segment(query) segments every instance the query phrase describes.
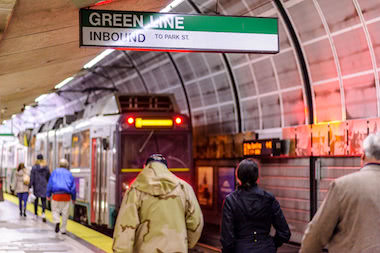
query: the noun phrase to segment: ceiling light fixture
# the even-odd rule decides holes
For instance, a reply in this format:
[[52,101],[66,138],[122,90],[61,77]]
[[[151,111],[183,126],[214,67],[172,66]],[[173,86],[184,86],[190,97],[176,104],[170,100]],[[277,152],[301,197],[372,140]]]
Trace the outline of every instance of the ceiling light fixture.
[[70,77],[68,78],[67,78],[55,86],[55,89],[59,89],[61,88],[68,83],[74,79],[74,77]]
[[91,61],[84,65],[84,67],[85,69],[90,68],[96,64],[101,60],[114,51],[114,49],[108,49],[106,50],[105,50],[100,54],[93,59]]
[[180,4],[185,0],[174,0],[173,2],[169,4],[164,8],[159,12],[168,12],[179,5]]
[[36,104],[37,103],[41,102],[44,98],[46,98],[48,94],[43,94],[41,95],[35,99]]

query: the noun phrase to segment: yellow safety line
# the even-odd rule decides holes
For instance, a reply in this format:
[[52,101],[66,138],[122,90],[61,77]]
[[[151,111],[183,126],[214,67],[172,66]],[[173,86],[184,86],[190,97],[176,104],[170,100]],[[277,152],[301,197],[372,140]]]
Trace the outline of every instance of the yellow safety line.
[[[67,225],[67,231],[84,240],[98,248],[108,253],[112,253],[112,244],[113,242],[112,238],[105,235],[89,228],[74,221],[69,219]],[[4,193],[4,199],[18,205],[18,198],[12,195]],[[46,209],[46,219],[53,223],[52,219],[52,215],[50,211]],[[27,210],[34,214],[34,205],[28,202],[27,206]],[[39,216],[42,212],[42,208],[39,206],[38,210]]]
[[[121,169],[121,172],[141,172],[142,170],[142,168],[125,168]],[[175,172],[183,172],[190,171],[190,169],[188,168],[171,168],[168,170]]]
[[141,172],[142,170],[142,168],[125,168],[121,169],[121,172]]
[[188,168],[173,168],[169,169],[170,171],[179,172],[183,172],[190,171],[190,169]]

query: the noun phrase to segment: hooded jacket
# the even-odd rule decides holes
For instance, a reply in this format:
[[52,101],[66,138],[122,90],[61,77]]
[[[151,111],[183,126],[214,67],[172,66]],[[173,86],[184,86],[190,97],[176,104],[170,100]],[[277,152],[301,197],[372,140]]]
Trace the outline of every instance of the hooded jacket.
[[114,252],[133,253],[184,253],[188,252],[188,248],[194,247],[200,237],[203,227],[203,217],[198,203],[192,188],[189,184],[172,174],[163,163],[157,162],[150,162],[137,177],[125,194],[118,215],[115,227],[114,234],[113,248]]
[[46,166],[44,162],[40,163],[42,164],[37,164],[32,167],[30,182],[30,187],[32,187],[33,188],[33,192],[36,197],[45,198],[46,194],[47,184],[50,176],[50,172],[47,166]]
[[[273,195],[256,186],[246,190],[240,189],[228,195],[225,200],[223,207],[223,211],[221,233],[221,241],[223,248],[222,253],[275,253],[282,244],[290,239],[291,234],[287,223],[278,202]],[[269,236],[271,225],[276,229],[276,233],[274,237]]]

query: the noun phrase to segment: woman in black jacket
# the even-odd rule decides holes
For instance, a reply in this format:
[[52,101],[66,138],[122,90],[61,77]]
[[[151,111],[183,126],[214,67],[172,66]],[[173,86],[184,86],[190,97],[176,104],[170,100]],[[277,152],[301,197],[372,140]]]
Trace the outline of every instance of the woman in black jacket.
[[[257,186],[258,172],[258,164],[252,159],[245,159],[238,165],[237,172],[237,177],[239,185],[238,189],[227,196],[224,203],[222,220],[221,233],[222,253],[275,253],[282,244],[289,241],[291,234],[287,223],[280,207],[279,203],[271,193],[265,191]],[[277,230],[274,237],[270,236],[271,224]]]

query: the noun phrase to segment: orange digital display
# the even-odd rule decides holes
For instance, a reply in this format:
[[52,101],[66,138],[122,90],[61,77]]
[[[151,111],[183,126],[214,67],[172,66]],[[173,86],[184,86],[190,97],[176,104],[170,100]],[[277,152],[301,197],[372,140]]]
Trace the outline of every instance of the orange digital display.
[[269,139],[271,140],[265,140],[247,141],[243,142],[243,155],[246,156],[269,156],[280,155],[281,151],[281,141],[279,140],[275,140]]

